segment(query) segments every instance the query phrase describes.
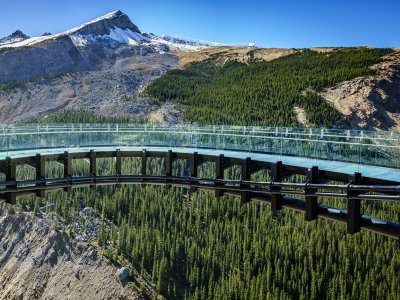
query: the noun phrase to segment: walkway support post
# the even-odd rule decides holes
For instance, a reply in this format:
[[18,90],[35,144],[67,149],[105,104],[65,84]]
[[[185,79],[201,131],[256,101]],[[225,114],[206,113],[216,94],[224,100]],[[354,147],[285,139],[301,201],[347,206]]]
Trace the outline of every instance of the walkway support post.
[[[144,149],[142,150],[141,161],[141,175],[146,175],[147,171],[147,153],[146,149]],[[142,179],[143,183],[142,182],[142,186],[144,186],[146,185],[144,181],[146,180]]]
[[[311,221],[317,219],[318,213],[318,197],[316,196],[306,196],[305,199],[306,203],[306,207],[305,220],[307,221]],[[319,182],[318,173],[318,168],[317,166],[313,166],[312,168],[307,171],[307,175],[308,183],[317,183]],[[306,186],[305,191],[306,192],[313,192],[317,191],[315,189],[311,189]]]
[[[279,182],[283,181],[282,180],[282,163],[280,160],[272,165],[271,173],[272,181]],[[276,216],[279,210],[281,210],[282,206],[282,195],[278,194],[273,194],[272,192],[271,197],[271,206],[273,215]],[[271,188],[271,192],[281,191],[280,190],[282,189],[280,187],[276,187],[272,186]]]
[[[348,191],[348,202],[347,225],[347,233],[352,234],[353,234],[360,231],[361,223],[361,203],[359,199],[351,199],[351,196],[355,194],[354,193],[350,191]],[[356,173],[353,175],[349,176],[349,185],[353,184],[357,185],[362,184],[362,177],[361,173]]]
[[[195,152],[191,155],[190,160],[190,177],[198,177],[198,167],[200,163],[200,161],[199,156],[197,152]],[[194,187],[190,187],[190,193],[196,192],[197,190],[198,189]],[[193,183],[192,180],[190,181],[191,185]]]
[[[224,155],[222,154],[220,154],[217,158],[215,162],[215,178],[218,179],[223,179],[224,177],[224,171],[225,167],[224,162]],[[215,192],[215,196],[218,198],[224,195],[224,191],[219,189],[216,189]],[[223,186],[223,184],[219,183],[214,184],[217,186]]]
[[[36,170],[36,179],[40,179],[45,180],[45,161],[42,157],[40,153],[36,154],[36,162],[35,166]],[[45,191],[44,186],[45,188],[45,182],[40,182],[42,183],[36,183],[36,186],[41,187],[44,189],[38,190],[36,192],[37,197],[44,198],[45,196]]]
[[[251,159],[252,158],[248,157],[242,161],[242,180],[249,181],[251,180]],[[241,203],[244,204],[250,202],[250,192],[247,192],[245,191],[241,193]],[[241,188],[250,188],[250,185],[246,184],[241,184]]]
[[[94,150],[90,150],[90,176],[96,176],[97,174],[96,156],[96,152]],[[91,181],[95,184],[93,184],[89,187],[94,188],[96,187],[96,180],[95,178]]]
[[[14,160],[10,157],[6,157],[5,165],[6,181],[15,181],[16,179],[16,164]],[[5,194],[5,199],[7,203],[14,205],[16,204],[17,194],[16,192],[9,192]],[[16,188],[18,184],[10,184],[12,185],[8,185],[8,188]]]
[[121,150],[119,149],[117,149],[115,154],[116,160],[116,173],[118,177],[118,182],[116,186],[119,187],[121,186],[120,181],[120,177],[122,174],[122,165]]
[[[173,154],[172,150],[168,150],[167,154],[166,152],[165,160],[166,176],[172,176],[173,164]],[[171,188],[171,185],[166,185],[167,188]],[[166,183],[167,183],[171,180],[166,179]]]
[[[66,150],[64,153],[64,178],[68,178],[71,179],[72,177],[72,160],[68,152]],[[71,187],[68,187],[64,188],[64,191],[69,192],[71,191]]]

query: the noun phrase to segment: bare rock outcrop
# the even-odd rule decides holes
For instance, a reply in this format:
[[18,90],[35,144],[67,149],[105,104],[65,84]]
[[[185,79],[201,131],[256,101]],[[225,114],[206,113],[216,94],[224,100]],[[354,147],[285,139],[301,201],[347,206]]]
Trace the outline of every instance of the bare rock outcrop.
[[0,217],[0,299],[140,299],[142,295],[132,291],[131,284],[122,286],[115,276],[117,269],[111,265],[99,254],[96,248],[85,243],[78,243],[68,235],[54,231],[48,219],[36,217],[30,214],[20,214]]

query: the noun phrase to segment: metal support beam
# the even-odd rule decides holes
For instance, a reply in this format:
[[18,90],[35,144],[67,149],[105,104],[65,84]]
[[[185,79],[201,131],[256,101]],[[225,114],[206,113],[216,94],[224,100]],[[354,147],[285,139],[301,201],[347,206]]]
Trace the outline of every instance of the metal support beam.
[[[142,175],[146,175],[147,171],[147,154],[146,149],[143,149],[141,157],[141,173]],[[142,184],[145,185],[145,183]]]
[[[71,178],[72,176],[72,161],[71,157],[67,151],[65,151],[64,154],[64,177],[67,178]],[[71,191],[71,187],[66,187],[68,188],[64,188],[64,191],[69,192]]]
[[[271,176],[273,181],[277,182],[281,182],[282,180],[282,163],[283,162],[279,161],[272,165],[271,172]],[[282,195],[278,194],[272,194],[271,197],[271,208],[274,216],[275,215],[276,215],[278,211],[282,208]],[[272,186],[271,191],[278,191],[282,189],[279,187],[273,187]]]
[[[307,196],[305,197],[306,205],[305,220],[307,221],[311,221],[317,219],[318,215],[318,197],[314,196]],[[312,168],[307,171],[307,175],[308,183],[319,183],[318,172],[318,168],[317,166],[313,166]],[[315,192],[318,190],[307,188],[306,186],[305,191],[306,192]]]
[[[190,177],[198,177],[198,167],[200,163],[199,158],[199,156],[197,152],[195,152],[191,155],[190,160]],[[190,189],[190,193],[196,192],[197,190],[197,188],[191,187]]]
[[[97,153],[93,150],[91,150],[90,153],[90,175],[92,176],[96,176],[97,174],[96,154]],[[95,185],[96,179],[93,179],[93,185],[91,185],[91,188],[95,188],[97,186]]]
[[[16,179],[16,165],[15,161],[11,158],[10,157],[6,157],[5,164],[5,169],[6,181],[15,181]],[[10,192],[5,194],[5,199],[7,203],[14,205],[16,204],[17,194],[17,193]],[[17,184],[12,184],[7,187],[12,188],[17,187]]]
[[[172,150],[168,150],[165,157],[165,162],[166,176],[172,176],[173,164],[173,154]],[[167,188],[171,188],[171,185],[166,185]],[[166,180],[166,183],[170,181],[168,180]]]
[[[353,234],[360,231],[361,225],[361,203],[359,199],[348,199],[348,203],[347,226],[347,233],[352,234]],[[350,176],[349,177],[349,184],[353,184],[357,185],[362,184],[362,177],[361,173],[355,173],[354,175]],[[348,197],[350,197],[354,194],[352,192],[348,192]]]
[[[216,167],[215,174],[215,178],[219,179],[223,179],[224,177],[224,171],[225,167],[224,160],[224,155],[222,154],[218,156],[215,163],[215,169]],[[216,188],[215,195],[218,198],[224,195],[224,191]],[[223,184],[216,183],[215,185],[218,186],[223,186]]]
[[[42,157],[40,153],[36,154],[36,167],[35,165],[36,173],[36,179],[45,179],[45,161]],[[43,190],[38,190],[36,191],[36,195],[41,198],[44,198],[45,196],[45,189],[41,189]],[[41,183],[37,183],[36,185],[41,187],[45,186],[45,182]]]
[[[242,161],[242,180],[248,181],[251,180],[251,159],[252,158],[248,157]],[[250,193],[248,192],[242,192],[241,195],[241,203],[244,204],[250,202]],[[246,184],[241,184],[241,187],[244,188],[248,188],[251,186]]]

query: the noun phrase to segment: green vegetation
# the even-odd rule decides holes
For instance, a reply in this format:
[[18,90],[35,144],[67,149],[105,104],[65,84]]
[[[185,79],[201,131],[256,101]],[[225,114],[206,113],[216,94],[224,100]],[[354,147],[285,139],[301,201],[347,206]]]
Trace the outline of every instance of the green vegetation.
[[[227,196],[217,199],[213,193],[199,192],[188,198],[186,189],[145,186],[124,186],[120,188],[109,186],[95,189],[85,188],[74,189],[70,195],[64,192],[52,192],[41,202],[40,206],[47,204],[47,213],[70,226],[65,232],[74,232],[74,226],[80,217],[77,212],[88,206],[94,208],[102,225],[97,243],[104,248],[105,255],[113,262],[119,262],[122,256],[129,260],[140,274],[155,284],[156,290],[167,298],[210,299],[397,299],[400,294],[400,254],[396,240],[364,231],[354,235],[346,235],[346,225],[324,220],[305,222],[303,214],[284,209],[276,219],[272,217],[269,205],[254,202],[244,205],[240,205],[240,199]],[[400,212],[400,207],[394,203],[369,202],[363,204],[363,212],[380,217],[385,217],[395,221]],[[123,158],[123,173],[140,173],[140,159]],[[111,159],[98,159],[98,172],[103,175],[115,173],[115,162]],[[162,159],[148,158],[148,174],[161,174],[165,172]],[[19,200],[17,210],[36,210],[38,205],[32,196]],[[88,165],[85,161],[73,160],[73,175],[88,175]],[[59,177],[63,171],[55,162],[46,166],[47,177]],[[34,178],[34,170],[28,167],[18,167],[18,179]],[[175,163],[175,175],[188,174],[188,164],[181,160]],[[213,176],[214,168],[213,164],[205,164],[199,170],[199,176]],[[240,178],[240,168],[227,169],[225,177],[235,179]],[[342,200],[320,199],[325,203],[344,207],[346,202]],[[257,172],[252,179],[271,180],[266,172]],[[298,176],[287,180],[305,181]],[[107,226],[106,219],[111,220],[114,226]]]
[[58,78],[65,76],[69,77],[70,76],[74,74],[75,73],[70,72],[70,73],[61,74],[52,76],[42,77],[34,77],[24,80],[18,80],[0,84],[0,92],[3,91],[8,91],[12,90],[16,88],[22,87],[24,85],[28,83],[36,82],[42,80],[46,80]]
[[9,91],[15,88],[17,88],[23,85],[27,81],[13,81],[8,83],[0,84],[0,92],[5,91]]
[[50,115],[48,117],[41,119],[33,119],[28,121],[28,123],[40,123],[44,124],[51,123],[143,123],[144,121],[140,119],[133,119],[128,117],[120,116],[119,117],[113,116],[97,115],[86,110],[68,110]]
[[256,125],[272,125],[299,126],[292,108],[297,106],[306,110],[308,120],[312,125],[329,127],[334,126],[340,114],[315,92],[324,87],[332,86],[336,83],[372,73],[370,66],[380,61],[382,56],[392,51],[384,49],[351,49],[339,49],[326,53],[319,53],[309,50],[298,51],[294,54],[268,62],[252,61],[248,64],[243,64],[236,62],[229,62],[220,67],[215,64],[218,57],[213,57],[205,61],[193,63],[183,70],[173,70],[150,84],[146,89],[145,93],[162,101],[176,101],[186,106],[183,117],[186,121],[207,124]]

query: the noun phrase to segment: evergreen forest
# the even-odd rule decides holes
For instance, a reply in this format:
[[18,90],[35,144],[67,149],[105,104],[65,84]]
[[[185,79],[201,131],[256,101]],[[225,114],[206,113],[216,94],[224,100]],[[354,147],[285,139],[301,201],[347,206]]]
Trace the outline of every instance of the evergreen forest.
[[145,90],[146,94],[160,101],[172,101],[184,107],[183,119],[189,123],[231,125],[300,126],[293,111],[294,107],[304,108],[310,126],[329,127],[334,127],[340,118],[340,114],[317,93],[321,88],[333,86],[337,83],[357,77],[368,75],[374,72],[370,67],[381,61],[383,56],[390,53],[391,49],[348,48],[344,49],[337,48],[329,52],[319,52],[311,50],[297,50],[293,54],[270,61],[264,61],[252,60],[247,64],[234,61],[229,61],[222,65],[217,64],[219,56],[214,56],[204,61],[195,62],[180,70],[170,70],[167,74],[152,82]]

